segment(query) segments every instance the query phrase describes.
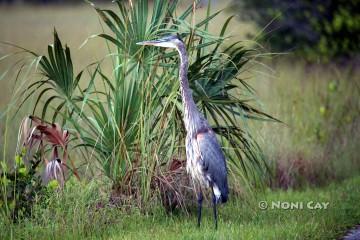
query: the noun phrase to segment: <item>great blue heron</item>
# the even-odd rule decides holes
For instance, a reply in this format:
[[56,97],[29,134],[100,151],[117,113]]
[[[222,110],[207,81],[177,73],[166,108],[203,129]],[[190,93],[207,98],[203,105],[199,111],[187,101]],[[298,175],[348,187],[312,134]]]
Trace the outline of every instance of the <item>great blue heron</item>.
[[177,50],[180,57],[179,76],[181,93],[184,109],[184,122],[187,134],[186,139],[186,152],[187,160],[186,169],[198,186],[198,225],[200,227],[203,196],[201,186],[211,187],[213,202],[213,210],[215,225],[217,229],[217,213],[216,206],[219,202],[224,203],[228,200],[228,194],[227,171],[225,158],[214,132],[207,121],[197,108],[192,96],[187,77],[188,69],[188,58],[185,45],[178,35],[172,35],[158,40],[138,42],[137,45],[149,45],[168,48],[173,48]]

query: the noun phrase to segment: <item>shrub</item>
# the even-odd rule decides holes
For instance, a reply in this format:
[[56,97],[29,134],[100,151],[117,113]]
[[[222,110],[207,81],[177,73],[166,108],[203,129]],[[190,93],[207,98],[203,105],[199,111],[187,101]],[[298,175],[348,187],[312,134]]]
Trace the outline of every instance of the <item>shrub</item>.
[[[77,178],[78,176],[76,169],[72,169],[65,163],[68,159],[68,154],[67,149],[70,136],[68,131],[63,131],[58,124],[49,124],[34,116],[30,116],[23,119],[19,132],[18,145],[22,150],[17,150],[13,166],[9,171],[5,161],[1,162],[0,190],[0,202],[1,214],[4,216],[9,216],[14,220],[26,216],[30,216],[32,206],[46,195],[46,186],[63,189],[65,182],[65,170],[71,169]],[[63,150],[61,155],[60,150]]]
[[41,200],[46,194],[46,190],[42,184],[41,177],[38,173],[39,164],[41,161],[38,156],[28,160],[28,167],[25,166],[25,162],[23,158],[26,151],[24,151],[16,156],[14,168],[9,171],[2,171],[1,176],[0,207],[1,215],[10,217],[14,221],[21,217],[30,216],[33,205]]
[[314,1],[302,0],[252,0],[234,1],[239,4],[241,15],[245,18],[254,20],[261,29],[266,26],[265,31],[261,38],[262,42],[268,42],[275,51],[294,51],[310,60],[315,60],[319,59],[328,60],[334,57],[350,57],[359,54],[360,46],[358,43],[360,40],[360,0],[318,0]]

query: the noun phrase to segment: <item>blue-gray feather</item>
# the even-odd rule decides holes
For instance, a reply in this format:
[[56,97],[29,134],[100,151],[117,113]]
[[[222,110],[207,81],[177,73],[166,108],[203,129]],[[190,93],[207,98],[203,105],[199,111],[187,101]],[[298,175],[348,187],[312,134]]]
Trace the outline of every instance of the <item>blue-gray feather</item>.
[[210,186],[216,185],[220,191],[221,195],[221,202],[224,203],[227,201],[229,192],[228,188],[227,177],[227,171],[225,158],[220,146],[213,131],[209,129],[210,130],[204,133],[199,133],[202,135],[197,140],[198,145],[201,156],[201,163],[204,174],[208,178]]

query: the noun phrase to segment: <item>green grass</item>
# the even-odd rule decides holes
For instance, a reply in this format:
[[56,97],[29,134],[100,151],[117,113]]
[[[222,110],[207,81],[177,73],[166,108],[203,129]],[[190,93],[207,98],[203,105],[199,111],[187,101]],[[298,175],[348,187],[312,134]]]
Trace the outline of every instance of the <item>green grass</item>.
[[[122,210],[107,207],[96,210],[94,206],[101,198],[106,196],[105,192],[100,192],[98,185],[93,182],[85,187],[81,187],[78,183],[68,185],[64,195],[53,194],[50,198],[51,203],[44,207],[37,206],[33,219],[29,219],[9,227],[1,226],[3,230],[0,235],[1,239],[96,239],[102,238],[111,239],[333,239],[343,236],[347,229],[359,223],[360,213],[360,206],[356,203],[360,202],[360,177],[356,177],[337,184],[332,184],[325,188],[319,189],[309,189],[302,191],[269,191],[257,194],[250,203],[234,198],[227,204],[219,208],[219,229],[215,232],[212,220],[212,212],[210,207],[204,207],[203,224],[200,229],[197,228],[195,209],[191,209],[189,216],[183,213],[168,215],[159,210],[154,210],[153,214],[143,215],[135,209],[129,210]],[[259,201],[265,201],[271,205],[271,201],[292,202],[304,202],[304,206],[308,201],[323,202],[329,202],[329,208],[321,210],[297,209],[292,210],[278,209],[261,210],[257,205]],[[158,209],[155,205],[154,209]]]

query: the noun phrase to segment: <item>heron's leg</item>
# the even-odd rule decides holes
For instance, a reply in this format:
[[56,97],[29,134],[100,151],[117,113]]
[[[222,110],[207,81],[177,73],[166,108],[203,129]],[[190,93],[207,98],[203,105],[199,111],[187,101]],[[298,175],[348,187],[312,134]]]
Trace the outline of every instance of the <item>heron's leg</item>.
[[216,204],[217,206],[216,196],[215,196],[213,188],[211,186],[213,198],[213,209],[215,224],[215,229],[217,229],[218,224],[217,215],[217,211]]
[[198,197],[197,195],[198,199],[198,227],[200,227],[201,221],[202,210],[203,194],[201,188],[200,188],[198,192]]

